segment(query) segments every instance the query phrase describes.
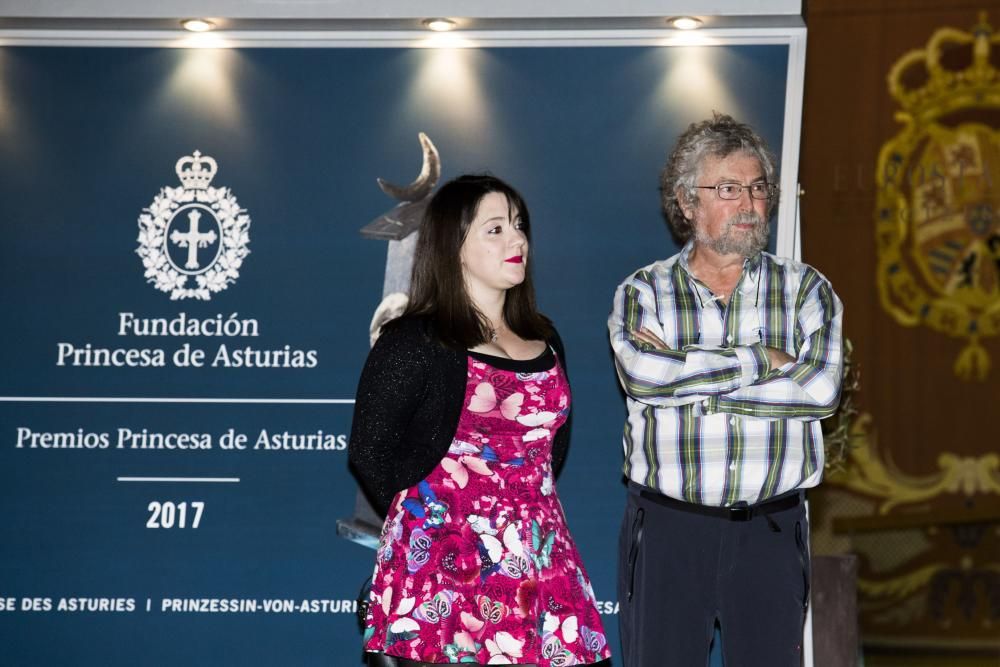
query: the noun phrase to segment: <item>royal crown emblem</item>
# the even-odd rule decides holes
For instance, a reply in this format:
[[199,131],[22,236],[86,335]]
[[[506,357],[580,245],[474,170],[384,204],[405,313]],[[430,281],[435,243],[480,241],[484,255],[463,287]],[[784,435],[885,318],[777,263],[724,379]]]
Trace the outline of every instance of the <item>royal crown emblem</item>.
[[146,279],[158,289],[169,294],[172,300],[191,298],[209,300],[213,294],[222,291],[239,278],[239,270],[248,253],[250,218],[228,188],[217,188],[210,185],[218,169],[216,160],[195,150],[192,155],[181,157],[174,167],[182,187],[164,187],[139,217],[138,254],[142,259]]
[[1000,177],[1000,72],[991,64],[992,50],[1000,40],[983,15],[970,33],[949,27],[935,31],[925,48],[908,52],[893,65],[888,76],[889,91],[902,108],[894,117],[904,125],[898,134],[881,147],[877,170],[876,236],[878,255],[877,279],[883,307],[904,326],[924,326],[969,341],[955,362],[955,373],[963,379],[986,379],[990,369],[990,357],[979,341],[1000,332],[1000,195],[994,179]]
[[186,189],[207,189],[217,170],[217,162],[209,156],[201,156],[201,152],[196,150],[193,155],[180,158],[176,164],[175,170],[182,184]]

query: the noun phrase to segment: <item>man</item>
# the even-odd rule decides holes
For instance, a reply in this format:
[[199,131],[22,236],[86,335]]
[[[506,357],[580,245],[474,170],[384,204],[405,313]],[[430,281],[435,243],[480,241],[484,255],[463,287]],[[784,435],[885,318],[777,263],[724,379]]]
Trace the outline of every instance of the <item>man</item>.
[[823,474],[824,454],[819,420],[831,415],[838,405],[842,371],[842,305],[825,278],[809,266],[764,252],[769,236],[769,219],[777,203],[774,160],[761,138],[749,127],[723,114],[690,126],[681,136],[661,176],[662,205],[675,234],[686,243],[680,253],[639,270],[618,286],[609,325],[618,375],[627,396],[628,415],[623,434],[628,501],[619,541],[619,617],[625,667],[706,666],[715,626],[720,626],[725,667],[799,667],[809,583],[808,534],[802,490],[817,485]]

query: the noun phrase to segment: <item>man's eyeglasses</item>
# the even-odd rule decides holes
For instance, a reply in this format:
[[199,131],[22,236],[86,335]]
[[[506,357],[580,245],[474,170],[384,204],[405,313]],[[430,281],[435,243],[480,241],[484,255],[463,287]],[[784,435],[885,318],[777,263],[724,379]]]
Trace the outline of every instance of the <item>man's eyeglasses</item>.
[[748,191],[751,198],[758,200],[766,200],[772,197],[777,191],[777,187],[773,184],[761,181],[745,185],[735,182],[725,182],[712,186],[693,186],[699,189],[712,189],[716,191],[719,198],[725,200],[736,200],[740,198],[744,189]]

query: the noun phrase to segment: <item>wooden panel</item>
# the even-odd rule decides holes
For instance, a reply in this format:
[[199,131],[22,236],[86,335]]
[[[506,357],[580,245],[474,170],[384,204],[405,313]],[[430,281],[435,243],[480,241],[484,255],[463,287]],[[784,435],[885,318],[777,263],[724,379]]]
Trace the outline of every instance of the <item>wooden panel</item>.
[[[826,274],[845,303],[845,333],[854,343],[855,359],[862,371],[859,408],[871,418],[860,441],[870,459],[851,462],[851,476],[868,464],[888,478],[882,488],[931,488],[949,464],[953,482],[915,500],[894,505],[872,488],[833,479],[812,494],[815,510],[814,540],[834,552],[855,551],[860,555],[858,600],[867,664],[956,665],[1000,664],[1000,610],[993,601],[1000,596],[1000,555],[996,518],[1000,513],[995,456],[1000,442],[995,417],[1000,406],[1000,341],[996,336],[981,341],[993,364],[985,381],[963,381],[953,372],[956,359],[968,342],[922,326],[904,327],[882,308],[876,277],[876,166],[880,148],[903,128],[893,115],[901,109],[888,92],[887,75],[894,62],[910,50],[924,48],[935,30],[948,25],[969,32],[985,9],[995,28],[1000,26],[1000,2],[870,0],[813,0],[807,4],[808,45],[800,179],[806,192],[802,205],[803,258]],[[898,595],[903,585],[914,587],[911,596]],[[996,213],[1000,194],[991,194]],[[936,652],[927,662],[915,660]]]
[[857,621],[856,582],[857,561],[854,556],[820,556],[812,558],[812,593],[814,664],[826,667],[857,667],[859,646]]

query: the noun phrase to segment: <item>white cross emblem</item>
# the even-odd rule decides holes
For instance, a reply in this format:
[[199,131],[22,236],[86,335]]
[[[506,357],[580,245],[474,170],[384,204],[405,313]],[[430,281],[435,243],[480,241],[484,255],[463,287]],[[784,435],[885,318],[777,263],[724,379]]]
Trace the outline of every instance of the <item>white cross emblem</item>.
[[[217,170],[217,162],[195,150],[192,155],[181,157],[174,166],[182,187],[164,187],[139,217],[139,246],[136,251],[142,259],[146,279],[158,289],[167,293],[175,300],[189,298],[209,300],[213,294],[225,289],[239,277],[239,270],[248,253],[250,218],[227,187],[210,187]],[[187,251],[182,263],[171,256],[170,244]],[[199,259],[199,251],[217,243],[216,252],[206,263],[204,252]],[[187,220],[187,232],[172,227],[175,220],[181,225],[185,216]],[[214,223],[217,229],[204,229],[210,223]]]
[[215,231],[199,232],[199,221],[202,214],[197,210],[188,211],[189,229],[185,234],[175,230],[170,234],[170,240],[182,248],[189,248],[185,265],[185,269],[196,269],[200,268],[197,257],[197,249],[206,247],[215,242],[217,237]]

